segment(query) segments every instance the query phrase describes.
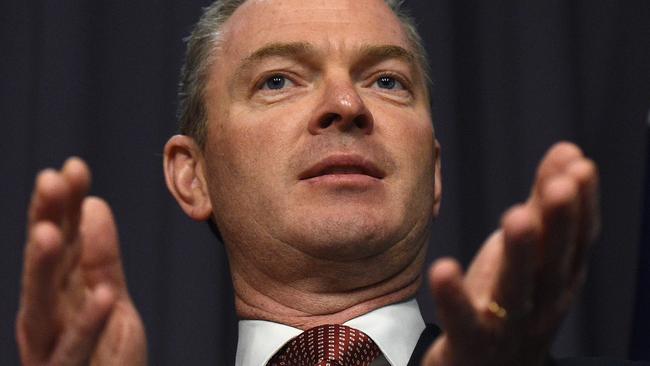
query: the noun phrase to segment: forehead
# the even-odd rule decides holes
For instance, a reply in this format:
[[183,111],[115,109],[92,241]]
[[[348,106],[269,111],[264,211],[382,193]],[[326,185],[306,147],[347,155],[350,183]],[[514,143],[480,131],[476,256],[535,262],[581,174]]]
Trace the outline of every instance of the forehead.
[[248,0],[224,23],[221,47],[222,55],[226,56],[245,57],[266,44],[288,42],[303,42],[334,52],[347,49],[357,49],[361,46],[378,44],[385,45],[395,45],[410,49],[408,40],[397,18],[383,0]]

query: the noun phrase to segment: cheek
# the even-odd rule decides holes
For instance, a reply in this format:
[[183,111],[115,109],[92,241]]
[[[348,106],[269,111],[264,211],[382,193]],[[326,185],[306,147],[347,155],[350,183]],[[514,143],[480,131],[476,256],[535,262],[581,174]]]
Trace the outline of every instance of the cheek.
[[409,171],[418,171],[423,174],[429,171],[433,172],[433,161],[434,139],[432,122],[426,109],[397,110],[393,109],[385,109],[378,112],[381,119],[376,122],[377,129],[376,132],[381,135],[391,153],[397,159],[401,169],[405,169]]
[[378,132],[384,135],[388,151],[396,160],[398,173],[396,177],[399,181],[396,185],[398,200],[404,205],[403,209],[409,212],[429,212],[433,201],[434,171],[434,144],[433,127],[429,116],[427,112],[410,111],[409,113],[399,113],[386,111],[384,116],[389,117],[391,122],[378,123]]
[[210,135],[207,154],[214,159],[208,159],[208,173],[213,172],[215,180],[226,186],[230,192],[255,189],[264,190],[277,186],[279,179],[286,175],[286,160],[295,146],[296,136],[295,127],[288,121],[286,116],[296,116],[287,112],[271,111],[238,110],[234,108],[225,121],[209,131]]

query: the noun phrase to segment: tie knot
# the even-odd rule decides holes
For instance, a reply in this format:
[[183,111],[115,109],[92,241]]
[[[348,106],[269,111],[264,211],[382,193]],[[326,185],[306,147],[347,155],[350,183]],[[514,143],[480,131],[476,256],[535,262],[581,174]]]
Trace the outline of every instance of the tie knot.
[[323,325],[308,329],[290,341],[272,357],[267,366],[336,366],[357,365],[368,366],[378,356],[380,352],[377,346],[371,338],[361,331],[342,325]]

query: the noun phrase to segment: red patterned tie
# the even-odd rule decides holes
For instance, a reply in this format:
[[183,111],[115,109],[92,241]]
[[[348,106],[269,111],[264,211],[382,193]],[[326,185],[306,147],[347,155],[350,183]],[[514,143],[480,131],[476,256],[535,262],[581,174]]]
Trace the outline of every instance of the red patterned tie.
[[355,365],[368,366],[380,353],[379,349],[372,339],[361,331],[342,325],[322,325],[307,330],[287,343],[281,350],[277,352],[266,366],[342,366]]

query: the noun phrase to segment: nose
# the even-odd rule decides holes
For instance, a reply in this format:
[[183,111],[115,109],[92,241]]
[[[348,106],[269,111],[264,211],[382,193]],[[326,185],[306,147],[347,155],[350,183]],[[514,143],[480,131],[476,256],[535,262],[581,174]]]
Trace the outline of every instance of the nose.
[[373,129],[374,123],[373,117],[352,82],[329,82],[323,91],[322,99],[309,123],[309,133],[315,135],[337,130],[341,132],[353,133],[358,131],[364,134],[371,134]]

